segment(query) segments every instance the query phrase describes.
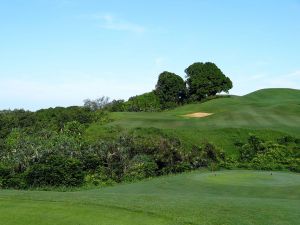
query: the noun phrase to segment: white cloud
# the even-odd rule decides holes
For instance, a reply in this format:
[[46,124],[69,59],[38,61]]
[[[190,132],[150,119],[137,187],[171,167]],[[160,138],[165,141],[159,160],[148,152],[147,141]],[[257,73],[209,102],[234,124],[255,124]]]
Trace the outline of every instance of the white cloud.
[[100,22],[100,23],[99,27],[104,29],[120,31],[126,31],[136,33],[144,33],[146,30],[146,28],[140,25],[121,19],[114,15],[110,13],[107,13],[103,14],[96,14],[92,15],[92,18]]

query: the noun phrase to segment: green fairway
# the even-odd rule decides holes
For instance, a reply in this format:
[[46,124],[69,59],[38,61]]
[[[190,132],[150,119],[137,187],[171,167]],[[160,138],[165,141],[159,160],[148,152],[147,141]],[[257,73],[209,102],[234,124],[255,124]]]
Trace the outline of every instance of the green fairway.
[[203,224],[207,225],[212,224],[244,225],[249,224],[295,225],[299,223],[300,219],[299,209],[300,205],[300,178],[299,174],[279,172],[272,172],[250,171],[221,171],[215,173],[196,171],[191,173],[162,177],[131,184],[125,184],[94,190],[71,192],[14,191],[10,190],[0,190],[0,224],[7,225],[28,224],[33,225],[56,224],[85,225],[148,224]]
[[[205,139],[213,142],[228,152],[235,152],[234,142],[238,140],[244,142],[251,132],[252,133],[269,140],[275,139],[286,134],[296,136],[300,136],[300,91],[292,89],[263,89],[241,97],[234,96],[229,98],[221,98],[198,104],[189,104],[169,111],[159,112],[127,112],[113,113],[112,117],[115,121],[105,126],[119,126],[125,129],[139,127],[157,127],[178,136],[187,143],[196,144],[201,144]],[[88,129],[86,136],[89,138],[97,138],[107,134],[103,125],[95,124]],[[213,113],[213,115],[202,118],[189,118],[182,116],[197,112],[202,112]]]

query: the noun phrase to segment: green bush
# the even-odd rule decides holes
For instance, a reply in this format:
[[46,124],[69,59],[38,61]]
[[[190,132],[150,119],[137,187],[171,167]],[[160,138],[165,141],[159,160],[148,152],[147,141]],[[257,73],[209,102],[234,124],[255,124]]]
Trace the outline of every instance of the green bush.
[[293,159],[288,167],[288,169],[294,172],[296,172],[300,173],[300,158],[297,159],[294,160]]
[[241,146],[240,151],[240,166],[249,168],[267,170],[276,170],[289,169],[292,171],[298,171],[298,169],[300,158],[299,151],[299,147],[297,143],[296,138],[289,136],[285,136],[277,140],[277,143],[270,141],[265,141],[258,138],[254,136],[250,136],[247,143]]
[[191,170],[191,166],[190,163],[186,162],[178,162],[175,164],[170,166],[164,167],[161,169],[160,174],[163,175],[169,174],[180,173],[185,172]]
[[96,170],[94,172],[90,173],[85,176],[85,182],[87,185],[102,186],[106,186],[111,185],[115,183],[117,183],[112,179],[111,178],[109,174],[108,168],[101,166],[103,167],[100,167]]
[[152,112],[159,111],[161,110],[161,106],[160,101],[156,94],[153,91],[151,92],[140,95],[132,97],[126,102],[124,103],[124,107],[125,111],[134,112]]
[[35,164],[29,168],[26,174],[26,181],[28,186],[36,187],[47,186],[78,186],[84,183],[84,175],[82,165],[80,161],[76,159],[71,158],[67,158],[63,156],[59,155],[50,155],[43,158],[40,162]]
[[125,101],[123,100],[114,100],[108,104],[105,108],[107,110],[113,112],[122,112],[126,110],[125,105]]
[[21,173],[16,173],[11,166],[7,166],[3,165],[0,164],[0,188],[7,188],[22,189],[26,187],[26,186],[23,174]]
[[237,160],[232,157],[228,156],[230,157],[226,157],[225,160],[220,163],[220,167],[223,168],[228,169],[232,169],[237,168],[239,164]]
[[15,174],[11,176],[6,178],[6,179],[2,181],[2,184],[4,188],[22,189],[26,188],[26,183],[24,178],[24,174]]
[[125,180],[131,181],[134,180],[140,180],[146,178],[155,176],[158,169],[157,165],[152,157],[147,155],[137,155],[129,162],[129,166],[125,173]]

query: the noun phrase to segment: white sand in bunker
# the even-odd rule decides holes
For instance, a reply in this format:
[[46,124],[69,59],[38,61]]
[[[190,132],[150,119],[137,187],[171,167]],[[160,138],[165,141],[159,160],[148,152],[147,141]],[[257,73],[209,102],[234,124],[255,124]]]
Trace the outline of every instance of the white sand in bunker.
[[213,114],[214,113],[199,112],[195,113],[183,115],[186,117],[195,118],[200,118],[209,116]]

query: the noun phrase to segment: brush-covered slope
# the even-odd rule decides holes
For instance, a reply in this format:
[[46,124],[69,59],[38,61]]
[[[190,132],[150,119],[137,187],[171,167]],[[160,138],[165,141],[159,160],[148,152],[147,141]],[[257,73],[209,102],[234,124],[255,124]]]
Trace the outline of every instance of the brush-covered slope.
[[[256,134],[267,139],[275,139],[286,134],[296,136],[300,136],[300,90],[288,89],[263,89],[240,97],[236,96],[224,98],[220,98],[197,104],[190,104],[168,111],[153,113],[131,113],[127,112],[117,113],[112,113],[112,117],[115,121],[105,126],[119,126],[125,129],[137,127],[155,127],[163,129],[169,132],[173,132],[187,142],[194,144],[198,144],[206,140],[214,142],[227,151],[233,151],[235,147],[233,144],[236,140],[243,140],[251,133]],[[93,124],[88,131],[86,135],[92,138],[99,137],[103,134],[103,127],[97,124]],[[183,115],[199,112],[213,113],[212,115],[201,118],[192,118],[186,117]]]
[[0,218],[1,224],[10,225],[51,225],[55,224],[64,225],[72,225],[76,224],[85,225],[132,225],[155,224],[182,225],[186,224],[213,225],[225,224],[236,225],[267,224],[277,225],[290,224],[297,224],[300,220],[299,208],[300,204],[300,178],[298,174],[275,172],[267,172],[245,171],[221,171],[216,173],[195,171],[195,172],[166,177],[162,177],[131,184],[123,184],[96,190],[73,192],[12,191],[6,190],[0,190]]

